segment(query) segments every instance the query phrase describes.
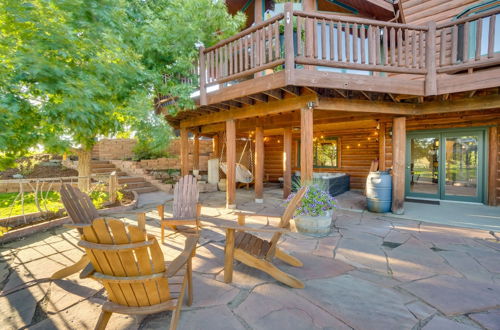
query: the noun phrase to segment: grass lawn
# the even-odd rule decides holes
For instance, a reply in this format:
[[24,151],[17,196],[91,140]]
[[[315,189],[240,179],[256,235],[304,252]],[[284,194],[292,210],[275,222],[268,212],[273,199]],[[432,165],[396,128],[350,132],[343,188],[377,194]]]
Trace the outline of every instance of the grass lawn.
[[[5,218],[10,216],[21,215],[23,214],[22,208],[21,197],[18,198],[12,209],[12,205],[18,193],[0,193],[0,218]],[[43,192],[43,200],[41,197],[42,194],[38,193],[39,203],[42,210],[56,211],[61,208],[64,208],[60,200],[60,196],[59,192],[52,191],[50,192]],[[40,211],[36,206],[34,193],[24,194],[24,214]],[[108,193],[104,192],[94,191],[90,195],[94,204],[97,208],[101,208],[103,203],[108,200]]]

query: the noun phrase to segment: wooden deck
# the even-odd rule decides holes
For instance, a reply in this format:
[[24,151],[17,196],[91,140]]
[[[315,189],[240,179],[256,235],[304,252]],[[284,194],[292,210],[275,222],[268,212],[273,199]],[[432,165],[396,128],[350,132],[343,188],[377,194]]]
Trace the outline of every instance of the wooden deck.
[[[200,96],[196,98],[197,108],[180,112],[174,116],[166,115],[167,120],[175,127],[191,127],[225,121],[227,110],[231,110],[234,119],[246,118],[242,113],[271,112],[285,112],[304,107],[307,102],[324,103],[323,98],[332,98],[377,101],[382,108],[397,104],[397,108],[406,109],[408,105],[413,109],[409,114],[415,115],[439,101],[459,98],[463,96],[499,94],[497,88],[500,84],[500,53],[495,52],[495,23],[500,10],[496,9],[466,18],[439,24],[432,22],[425,25],[415,25],[394,23],[312,12],[289,11],[247,29],[209,48],[200,50]],[[470,33],[475,33],[475,42],[469,42]],[[492,104],[498,107],[499,102],[497,97]],[[200,115],[207,117],[200,121]],[[404,109],[399,114],[407,114]]]

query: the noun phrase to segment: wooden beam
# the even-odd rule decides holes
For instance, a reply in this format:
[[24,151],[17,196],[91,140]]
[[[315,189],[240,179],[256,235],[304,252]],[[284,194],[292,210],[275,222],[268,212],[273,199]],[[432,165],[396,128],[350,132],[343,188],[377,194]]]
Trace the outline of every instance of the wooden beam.
[[405,168],[406,146],[406,117],[396,117],[393,121],[393,130],[392,141],[393,149],[392,153],[393,163],[392,173],[393,177],[392,206],[392,212],[396,214],[404,214],[405,182]]
[[371,92],[403,94],[408,94],[424,96],[424,80],[410,80],[406,78],[373,76],[368,76],[353,74],[330,72],[311,70],[303,70],[295,69],[293,75],[293,81],[289,83],[298,86],[304,86],[320,88],[330,88],[348,90],[361,90]]
[[278,100],[282,100],[283,98],[283,93],[281,89],[278,89],[274,90],[264,91],[263,93],[273,98]]
[[255,117],[292,111],[302,107],[306,106],[308,102],[317,102],[317,95],[306,94],[302,96],[293,98],[287,98],[282,100],[278,100],[267,103],[257,104],[253,106],[247,106],[229,111],[209,114],[200,117],[187,119],[181,121],[181,127],[190,127],[206,125],[225,121],[231,119],[241,119]]
[[255,158],[254,156],[255,162],[255,183],[254,187],[255,191],[255,203],[263,203],[263,191],[264,169],[264,137],[263,130],[262,126],[256,126],[255,129]]
[[413,115],[418,114],[414,104],[396,103],[392,102],[374,101],[350,99],[332,98],[327,98],[321,97],[315,107],[315,109],[320,110],[342,111],[353,112],[383,113],[386,114]]
[[235,100],[240,103],[247,105],[251,105],[255,104],[255,101],[251,98],[247,96],[239,98],[237,98]]
[[196,132],[194,135],[193,148],[193,170],[198,170],[200,169],[199,164],[199,141],[200,133]]
[[230,119],[226,121],[226,163],[227,167],[226,176],[226,207],[233,210],[236,206],[236,201],[235,197],[236,191],[236,140],[235,119]]
[[259,101],[265,103],[269,102],[268,101],[268,96],[264,94],[260,93],[256,94],[247,96],[254,100]]
[[189,173],[189,157],[188,159],[189,149],[188,132],[187,128],[181,128],[180,131],[180,152],[181,170],[181,174],[182,176],[190,174]]
[[306,184],[312,180],[313,166],[313,108],[301,108],[301,152],[300,156],[301,174],[301,185]]
[[292,176],[292,135],[292,131],[291,127],[286,127],[283,132],[283,198],[285,199],[289,196],[291,192]]
[[484,70],[470,74],[465,73],[463,74],[459,74],[439,76],[437,79],[437,88],[438,94],[442,94],[462,92],[466,92],[473,90],[489,88],[498,87],[500,74],[500,67],[495,67],[495,68]]
[[488,204],[492,206],[497,206],[497,187],[497,183],[499,178],[498,175],[498,151],[499,153],[498,144],[498,125],[489,128],[489,146],[488,179]]
[[284,86],[286,87],[280,88],[284,91],[294,96],[299,96],[301,95],[301,91],[300,87],[294,86]]
[[500,95],[490,95],[488,96],[478,96],[471,98],[465,98],[446,101],[436,101],[424,103],[416,105],[417,114],[421,115],[428,114],[443,113],[464,111],[483,110],[499,108],[500,106]]
[[379,122],[378,136],[379,144],[379,170],[381,171],[385,171],[386,169],[386,149],[385,151],[386,145],[386,135],[385,137],[386,131],[386,123],[384,122]]

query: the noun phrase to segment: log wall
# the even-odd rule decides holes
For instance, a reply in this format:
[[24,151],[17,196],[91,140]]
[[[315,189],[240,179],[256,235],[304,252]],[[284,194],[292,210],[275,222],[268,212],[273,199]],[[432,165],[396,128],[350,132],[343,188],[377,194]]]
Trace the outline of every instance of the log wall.
[[[378,158],[378,133],[376,129],[359,129],[347,131],[340,131],[320,132],[325,136],[335,136],[339,138],[341,150],[340,167],[336,169],[314,169],[315,172],[344,172],[351,175],[351,189],[364,190],[366,177],[370,167],[371,161]],[[500,108],[495,110],[479,111],[408,117],[407,122],[407,131],[439,129],[473,127],[482,127],[494,125],[500,125]],[[283,176],[282,164],[283,158],[283,136],[278,136],[266,137],[265,148],[265,175],[269,175],[270,181],[277,181],[279,177]],[[391,136],[392,126],[392,120],[386,122],[385,136],[386,168],[392,168],[392,140]],[[294,133],[292,151],[292,168],[294,172],[300,170],[298,152],[299,136]],[[497,166],[497,174],[495,178],[488,178],[496,182],[496,195],[497,205],[500,205],[500,148],[497,155],[488,155],[496,158]],[[497,140],[500,146],[500,129]]]

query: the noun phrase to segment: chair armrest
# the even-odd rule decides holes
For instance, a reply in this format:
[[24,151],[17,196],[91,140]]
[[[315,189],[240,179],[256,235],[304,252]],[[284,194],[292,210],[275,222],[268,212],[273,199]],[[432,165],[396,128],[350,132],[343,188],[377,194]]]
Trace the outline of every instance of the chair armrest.
[[171,262],[168,268],[166,273],[166,277],[171,277],[175,275],[187,262],[193,255],[194,250],[195,252],[197,241],[198,243],[199,236],[189,236],[186,240],[184,249],[182,253]]
[[261,228],[257,227],[252,227],[239,225],[234,223],[235,222],[230,220],[214,219],[209,220],[211,221],[206,220],[202,220],[204,221],[203,227],[209,227],[225,229],[233,229],[239,231],[246,231],[261,232],[276,233],[280,232],[283,233],[290,232],[289,230],[284,228],[270,227]]
[[238,216],[242,216],[247,217],[247,216],[252,217],[262,217],[279,218],[279,219],[283,216],[279,215],[266,214],[258,213],[253,213],[237,212],[232,213]]

